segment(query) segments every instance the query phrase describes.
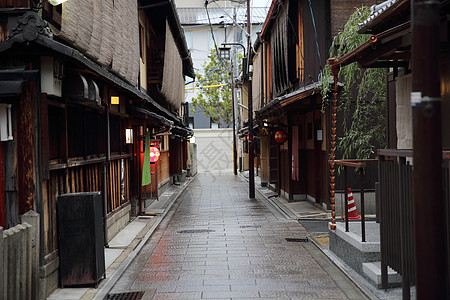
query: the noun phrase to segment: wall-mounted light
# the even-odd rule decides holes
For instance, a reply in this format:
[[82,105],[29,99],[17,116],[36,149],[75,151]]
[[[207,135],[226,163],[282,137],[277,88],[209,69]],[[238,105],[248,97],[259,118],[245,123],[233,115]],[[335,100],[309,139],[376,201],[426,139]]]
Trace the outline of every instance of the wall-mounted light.
[[114,105],[118,105],[120,102],[120,97],[118,96],[111,96],[111,104]]
[[12,126],[11,111],[12,105],[10,104],[6,104],[2,103],[1,105],[0,103],[0,140],[2,141],[6,141],[13,140],[12,129],[13,131]]
[[48,0],[48,2],[54,6],[56,6],[62,3],[68,1],[66,0]]
[[126,139],[126,144],[133,144],[133,129],[129,128],[127,128],[125,134],[126,132],[125,141]]
[[316,133],[317,141],[322,141],[323,139],[323,131],[322,129],[318,129]]

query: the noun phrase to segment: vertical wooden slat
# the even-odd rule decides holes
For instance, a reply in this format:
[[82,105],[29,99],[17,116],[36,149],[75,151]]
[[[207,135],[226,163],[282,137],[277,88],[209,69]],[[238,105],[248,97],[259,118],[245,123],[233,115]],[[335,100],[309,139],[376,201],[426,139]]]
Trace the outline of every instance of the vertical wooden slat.
[[303,82],[304,78],[304,46],[303,25],[303,0],[299,0],[298,9],[298,39],[299,43],[297,45],[297,59],[298,75],[297,73],[300,82]]

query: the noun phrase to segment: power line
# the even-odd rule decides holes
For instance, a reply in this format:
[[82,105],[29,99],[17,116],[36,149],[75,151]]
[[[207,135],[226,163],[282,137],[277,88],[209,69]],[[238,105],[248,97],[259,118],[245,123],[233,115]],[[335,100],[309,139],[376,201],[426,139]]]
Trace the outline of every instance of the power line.
[[311,0],[308,0],[310,9],[310,11],[312,19],[313,27],[314,27],[315,39],[317,51],[319,62],[319,67],[322,74],[321,60],[319,48],[318,39],[318,37],[315,22],[315,20],[312,7]]
[[212,38],[214,43],[215,49],[217,53],[218,58],[219,56],[218,48],[216,43],[214,34],[210,18],[208,8],[208,1],[206,0],[205,3],[205,9],[207,14],[209,26],[210,26]]

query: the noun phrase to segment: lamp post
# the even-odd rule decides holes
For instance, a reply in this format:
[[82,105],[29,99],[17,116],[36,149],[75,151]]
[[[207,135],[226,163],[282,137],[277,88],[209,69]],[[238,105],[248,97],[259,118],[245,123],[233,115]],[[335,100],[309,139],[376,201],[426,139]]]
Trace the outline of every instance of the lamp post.
[[[236,125],[236,102],[234,90],[234,60],[231,60],[231,81],[232,87],[231,85],[232,93],[232,99],[233,121],[233,171],[234,175],[237,175],[237,148]],[[223,47],[219,48],[219,57],[222,59],[230,59],[230,49],[232,48],[226,47]],[[242,44],[238,43],[222,43],[222,46],[226,46],[231,45],[240,46],[243,48],[244,52],[244,57],[245,55],[245,48]]]
[[250,4],[250,0],[247,0],[247,27],[248,35],[247,33],[248,48],[247,55],[248,53],[247,61],[248,73],[247,71],[248,77],[248,117],[249,139],[249,193],[249,198],[254,200],[255,196],[255,192],[254,169],[254,147],[253,122],[252,87],[252,78],[251,73],[252,69],[251,46],[251,33]]

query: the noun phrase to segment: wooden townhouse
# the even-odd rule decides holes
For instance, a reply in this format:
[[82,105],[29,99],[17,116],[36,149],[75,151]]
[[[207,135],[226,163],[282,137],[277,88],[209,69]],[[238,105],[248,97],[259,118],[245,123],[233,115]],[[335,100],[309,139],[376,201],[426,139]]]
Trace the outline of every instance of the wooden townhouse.
[[[325,206],[329,204],[328,163],[330,148],[331,130],[331,111],[329,106],[322,98],[320,91],[320,83],[322,70],[326,63],[332,38],[341,30],[349,17],[357,7],[373,5],[376,1],[322,1],[288,0],[286,1],[273,1],[260,35],[260,40],[254,45],[252,86],[253,106],[256,116],[253,126],[257,131],[257,152],[260,168],[261,183],[265,185],[269,185],[281,195],[292,201],[306,199]],[[288,137],[279,144],[275,136],[277,132]]]
[[[194,77],[193,67],[174,5],[170,2],[163,6],[153,5],[155,1],[113,0],[91,1],[71,0],[55,6],[46,1],[6,1],[0,1],[0,115],[0,226],[7,229],[20,223],[21,215],[33,209],[40,215],[39,270],[41,298],[45,298],[58,286],[59,262],[57,201],[59,195],[86,192],[101,192],[103,215],[99,217],[103,226],[104,246],[127,224],[132,216],[144,212],[147,200],[157,197],[172,180],[188,167],[188,139],[192,133],[184,124],[184,76]],[[160,159],[151,165],[151,185],[141,186],[145,138],[148,133],[152,144],[160,149]]]
[[[425,3],[418,1],[394,0],[384,2],[374,8],[369,18],[359,25],[359,33],[370,34],[370,38],[355,49],[332,61],[332,65],[336,70],[351,63],[357,62],[362,68],[384,68],[388,69],[386,114],[387,120],[387,149],[378,149],[379,213],[382,288],[386,288],[392,283],[388,281],[388,266],[402,276],[403,299],[410,299],[410,286],[416,285],[417,298],[443,299],[449,297],[448,263],[450,259],[449,245],[450,219],[449,150],[450,144],[450,78],[449,19],[450,5],[446,0]],[[413,17],[412,4],[419,10]],[[427,257],[429,253],[433,253],[432,258]],[[434,170],[430,175],[426,170]],[[430,105],[430,98],[434,104]]]

